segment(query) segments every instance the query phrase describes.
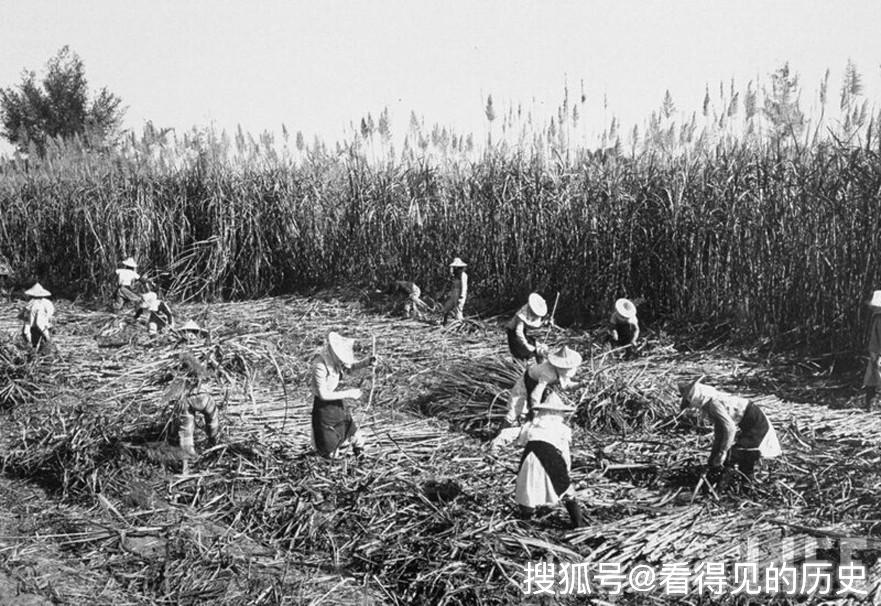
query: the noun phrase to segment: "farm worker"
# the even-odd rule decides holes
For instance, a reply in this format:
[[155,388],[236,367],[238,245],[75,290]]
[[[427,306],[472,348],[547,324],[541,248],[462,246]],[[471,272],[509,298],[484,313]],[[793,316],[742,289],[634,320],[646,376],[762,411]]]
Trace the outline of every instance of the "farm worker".
[[172,384],[166,396],[167,401],[175,403],[175,414],[179,444],[184,453],[191,457],[195,457],[194,439],[195,417],[197,413],[203,416],[209,446],[215,445],[219,434],[220,425],[217,407],[212,397],[203,388],[203,380],[207,378],[208,374],[204,367],[191,352],[186,352],[180,357],[184,370],[183,377],[176,379]]
[[881,291],[874,291],[872,297],[867,303],[871,312],[868,347],[869,359],[864,377],[865,397],[865,409],[871,412],[878,387],[881,383]]
[[135,313],[134,318],[136,321],[144,311],[149,311],[148,324],[148,330],[150,334],[155,334],[167,326],[174,328],[174,321],[172,313],[166,302],[160,301],[157,294],[151,291],[143,294],[141,304]]
[[191,341],[196,340],[201,337],[205,337],[208,335],[208,331],[202,328],[194,320],[187,320],[175,329],[183,341]]
[[572,380],[582,361],[581,355],[567,346],[563,346],[558,349],[549,353],[544,361],[527,367],[523,374],[514,385],[510,392],[509,409],[505,419],[507,426],[513,426],[519,421],[528,420],[532,410],[548,396],[547,387],[556,385],[563,389],[571,389],[579,387],[579,383]]
[[527,334],[527,328],[537,328],[541,326],[543,317],[547,314],[547,303],[538,293],[533,293],[528,296],[528,301],[506,325],[507,338],[510,351],[515,360],[527,361],[534,356],[537,360],[547,354],[547,346],[536,342],[535,338]]
[[38,283],[24,292],[30,299],[22,315],[23,324],[22,331],[25,341],[36,350],[51,345],[50,330],[55,311],[54,305],[48,298],[52,294]]
[[123,267],[115,269],[117,280],[117,284],[114,296],[114,310],[122,309],[126,303],[138,303],[141,298],[135,291],[133,287],[135,283],[140,281],[141,277],[137,272],[137,263],[132,257],[128,257],[119,264]]
[[636,354],[636,343],[640,332],[636,306],[633,302],[625,298],[620,298],[615,302],[613,312],[609,321],[609,339],[613,346],[617,348],[626,347],[626,352],[627,356]]
[[539,402],[534,406],[535,417],[523,426],[517,439],[517,445],[525,447],[520,462],[516,483],[516,497],[521,519],[530,519],[536,507],[556,505],[561,499],[570,517],[574,528],[582,525],[582,514],[578,503],[574,497],[574,489],[570,477],[571,464],[570,447],[572,432],[565,422],[564,415],[575,411],[575,407],[565,404],[556,393],[550,393],[543,402]]
[[343,372],[362,368],[376,363],[375,355],[356,362],[353,351],[354,340],[342,336],[335,332],[330,332],[323,347],[315,354],[312,364],[311,389],[314,397],[311,421],[313,444],[319,455],[328,458],[337,458],[350,443],[356,457],[361,457],[366,443],[351,414],[351,409],[362,396],[362,391],[357,388],[336,391]]
[[451,313],[455,320],[459,321],[463,320],[463,311],[467,295],[468,281],[468,277],[464,270],[467,265],[458,256],[450,263],[450,268],[452,276],[451,283],[451,288],[447,299],[442,309],[443,319],[443,323],[446,324]]
[[755,465],[761,457],[772,458],[781,455],[781,448],[775,431],[764,412],[755,404],[746,399],[725,393],[712,387],[703,384],[698,380],[679,384],[679,389],[682,399],[682,410],[698,410],[713,423],[714,437],[708,464],[711,480],[721,478],[723,466],[732,467],[736,465],[741,473],[753,481]]
[[395,284],[397,288],[407,294],[407,299],[404,305],[404,316],[411,318],[422,318],[424,312],[428,310],[428,306],[421,298],[421,288],[412,281],[397,280]]

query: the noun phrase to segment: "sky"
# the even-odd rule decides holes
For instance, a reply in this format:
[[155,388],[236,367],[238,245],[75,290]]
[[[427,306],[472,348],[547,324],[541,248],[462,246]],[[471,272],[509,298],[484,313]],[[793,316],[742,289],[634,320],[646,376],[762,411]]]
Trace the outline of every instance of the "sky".
[[389,108],[393,132],[405,131],[412,110],[429,124],[439,123],[463,132],[485,132],[484,104],[490,93],[498,110],[518,104],[538,117],[551,116],[561,102],[567,82],[572,95],[580,95],[582,80],[587,100],[583,121],[601,130],[613,114],[626,126],[644,121],[660,104],[667,89],[680,110],[699,112],[707,85],[714,93],[722,80],[743,89],[749,80],[767,81],[768,74],[787,61],[800,78],[806,102],[815,95],[826,68],[831,70],[830,90],[836,91],[849,58],[863,74],[866,97],[881,108],[881,0],[820,1],[752,0],[580,1],[347,1],[93,0],[77,2],[42,0],[0,0],[0,87],[16,84],[24,68],[39,72],[62,45],[68,45],[83,58],[90,86],[107,87],[122,98],[127,110],[124,126],[138,130],[147,122],[180,130],[209,125],[230,130],[240,125],[249,132],[286,129],[332,141],[344,136],[347,124]]

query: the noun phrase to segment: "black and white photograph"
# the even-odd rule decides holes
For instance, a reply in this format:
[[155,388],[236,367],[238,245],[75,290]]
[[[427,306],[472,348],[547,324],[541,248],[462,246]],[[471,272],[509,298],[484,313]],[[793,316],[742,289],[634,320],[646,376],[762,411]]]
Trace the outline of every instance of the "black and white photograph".
[[878,0],[819,1],[375,0],[0,1],[0,606],[193,606],[822,605],[881,604],[881,10]]

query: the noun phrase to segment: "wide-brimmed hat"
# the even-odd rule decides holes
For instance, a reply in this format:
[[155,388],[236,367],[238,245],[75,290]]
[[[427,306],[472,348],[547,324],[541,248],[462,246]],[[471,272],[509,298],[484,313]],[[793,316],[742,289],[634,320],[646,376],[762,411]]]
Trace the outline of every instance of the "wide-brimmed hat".
[[540,410],[545,410],[561,412],[573,412],[577,409],[575,406],[564,403],[558,394],[554,392],[550,392],[544,400],[544,401],[533,405],[533,409]]
[[467,267],[467,264],[460,259],[462,258],[457,257],[450,263],[450,267]]
[[194,321],[192,320],[188,320],[181,325],[176,329],[179,331],[188,331],[201,332],[205,331]]
[[158,295],[154,292],[150,291],[143,294],[142,299],[141,308],[146,309],[152,311],[157,311],[159,306],[159,302]]
[[531,293],[528,298],[528,307],[536,316],[541,317],[545,316],[548,310],[546,301],[542,296],[537,293]]
[[35,283],[32,287],[25,291],[25,295],[32,297],[48,297],[52,294],[38,283]]
[[137,263],[134,259],[133,257],[128,257],[121,262],[122,265],[130,268],[135,269],[137,268]]
[[865,304],[871,307],[881,308],[881,290],[877,290],[873,292],[872,297]]
[[630,319],[635,317],[637,313],[636,306],[628,299],[624,298],[620,298],[614,303],[615,312],[624,319]]
[[354,343],[354,339],[343,337],[335,332],[330,332],[327,337],[327,342],[330,349],[340,362],[346,366],[351,366],[355,360],[353,351]]
[[578,367],[582,362],[582,356],[576,351],[564,345],[558,349],[548,354],[547,359],[552,366],[562,369],[572,369]]

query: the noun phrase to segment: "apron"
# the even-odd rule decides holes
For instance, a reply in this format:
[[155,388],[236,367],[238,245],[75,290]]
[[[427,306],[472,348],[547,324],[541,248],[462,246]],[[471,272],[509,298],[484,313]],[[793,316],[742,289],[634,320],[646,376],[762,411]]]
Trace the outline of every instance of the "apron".
[[739,424],[739,430],[732,450],[757,451],[765,458],[772,458],[780,455],[782,451],[775,431],[764,412],[751,401],[744,410],[744,415]]

